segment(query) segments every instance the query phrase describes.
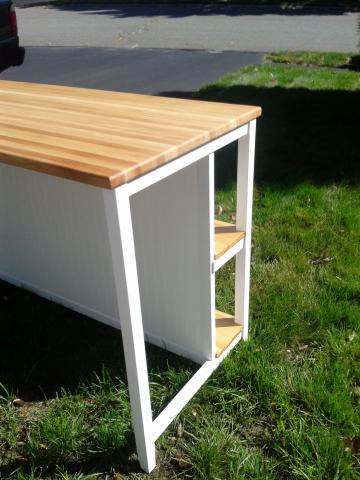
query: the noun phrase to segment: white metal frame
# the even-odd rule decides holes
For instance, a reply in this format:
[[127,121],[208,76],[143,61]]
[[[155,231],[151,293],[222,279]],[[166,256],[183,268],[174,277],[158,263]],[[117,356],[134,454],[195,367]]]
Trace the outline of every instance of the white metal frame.
[[[147,472],[151,472],[156,465],[155,454],[155,441],[178,414],[241,338],[248,339],[248,329],[249,277],[250,270],[252,195],[256,120],[247,124],[129,183],[112,190],[103,190],[113,267],[113,272],[123,339],[134,430],[139,461],[142,468]],[[209,216],[210,246],[209,273],[211,277],[213,330],[213,359],[204,362],[200,368],[180,391],[153,421],[152,417],[143,326],[130,203],[131,196],[180,170],[204,157],[208,157],[209,165],[209,175],[206,180],[209,186]],[[214,243],[212,239],[214,206],[213,152],[238,139],[237,208],[236,229],[246,231],[245,240],[234,247],[218,262],[213,262]],[[236,290],[235,309],[235,322],[243,325],[243,331],[217,359],[215,355],[215,271],[236,253],[236,262],[235,286]]]
[[116,287],[119,312],[121,311],[121,322],[123,343],[131,406],[132,418],[138,454],[141,466],[145,471],[149,472],[156,466],[155,451],[155,445],[152,439],[152,420],[150,394],[141,310],[132,224],[129,195],[126,184],[114,191],[104,191],[105,208],[109,233],[110,245],[113,264],[114,279]]
[[174,173],[185,168],[189,165],[213,153],[223,147],[246,136],[248,133],[249,124],[246,124],[196,149],[142,176],[128,183],[128,191],[130,196],[164,179]]
[[238,144],[237,196],[236,223],[237,230],[246,232],[243,250],[236,255],[235,278],[235,322],[242,325],[243,329],[243,339],[247,340],[248,334],[249,299],[250,279],[251,243],[252,208],[253,198],[253,185],[254,167],[256,122],[255,120],[249,123],[249,132],[247,136],[239,139]]

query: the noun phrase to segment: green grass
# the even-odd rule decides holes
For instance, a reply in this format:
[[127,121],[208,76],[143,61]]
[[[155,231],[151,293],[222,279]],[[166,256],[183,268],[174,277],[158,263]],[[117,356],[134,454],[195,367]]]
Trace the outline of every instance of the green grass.
[[240,78],[238,72],[233,73],[223,77],[215,86],[209,86],[210,90],[218,89],[222,93],[221,89],[226,89],[227,96],[232,95],[232,89],[240,87],[266,88],[297,89],[306,89],[316,91],[335,91],[339,90],[346,91],[358,91],[360,87],[360,78],[358,72],[350,71],[346,69],[341,71],[330,68],[317,69],[299,68],[286,68],[282,65],[261,65],[256,67],[251,66],[243,69]]
[[[251,300],[251,339],[237,347],[157,442],[159,466],[150,478],[158,479],[249,480],[358,480],[360,476],[360,459],[355,440],[360,430],[360,178],[358,119],[360,100],[359,72],[343,69],[294,67],[268,64],[240,70],[203,89],[198,98],[262,105],[264,115],[258,122],[254,201]],[[0,478],[23,480],[46,478],[82,480],[90,478],[115,479],[144,479],[149,477],[138,470],[131,424],[120,333],[14,287],[0,282]],[[194,364],[148,346],[152,401],[156,413],[196,369]],[[216,210],[222,220],[231,220],[235,212],[234,147],[229,147],[216,155]],[[231,261],[217,273],[217,307],[233,312],[234,265]],[[28,401],[16,409],[11,403],[16,396]]]
[[294,65],[317,66],[330,67],[355,68],[359,66],[360,57],[358,54],[333,52],[311,52],[303,51],[293,52],[286,51],[282,52],[277,52],[266,54],[265,59],[270,62]]

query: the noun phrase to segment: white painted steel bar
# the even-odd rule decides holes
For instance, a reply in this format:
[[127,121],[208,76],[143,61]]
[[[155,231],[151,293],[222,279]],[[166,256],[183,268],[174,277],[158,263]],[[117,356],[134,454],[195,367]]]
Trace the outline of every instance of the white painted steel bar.
[[153,429],[154,441],[158,438],[187,404],[207,380],[215,369],[218,367],[221,362],[237,344],[242,338],[242,334],[239,334],[230,344],[221,355],[221,356],[210,361],[205,362],[178,393],[163,410],[153,422]]
[[231,351],[243,338],[243,334],[241,331],[238,336],[233,339],[233,340],[217,359],[220,363]]
[[155,441],[187,404],[205,382],[217,367],[219,363],[218,359],[206,361],[185,385],[163,410],[153,422],[153,431],[154,439]]
[[252,120],[249,125],[248,135],[238,140],[238,159],[237,184],[236,230],[245,231],[244,249],[236,255],[235,280],[235,322],[243,326],[243,339],[247,340],[248,334],[249,298],[250,276],[251,244],[251,236],[252,214],[253,190],[254,160],[255,148],[256,120]]
[[214,153],[211,153],[208,158],[208,173],[207,177],[208,185],[208,199],[207,197],[208,205],[208,218],[205,220],[208,222],[209,240],[209,263],[210,293],[210,311],[211,345],[212,354],[210,358],[214,359],[216,352],[216,340],[215,317],[215,276],[212,270],[212,264],[215,250],[214,223],[215,199],[215,178],[214,180],[215,170]]
[[247,135],[248,131],[248,123],[202,146],[158,168],[128,183],[129,195],[132,195],[178,171],[195,162],[209,155],[219,149],[238,139]]
[[146,356],[137,270],[132,225],[129,197],[126,185],[113,190],[104,190],[104,199],[113,267],[113,271],[121,326],[131,406],[132,419],[135,435],[137,451],[140,465],[146,472],[150,473],[156,465],[155,448],[152,431],[152,416]]

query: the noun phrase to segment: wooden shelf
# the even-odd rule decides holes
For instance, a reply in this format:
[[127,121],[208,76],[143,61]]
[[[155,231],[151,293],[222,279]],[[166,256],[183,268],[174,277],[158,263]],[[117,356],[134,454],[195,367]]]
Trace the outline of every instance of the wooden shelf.
[[216,323],[216,357],[219,357],[231,343],[242,331],[242,325],[235,324],[234,317],[228,314],[222,312],[217,309],[215,313]]
[[236,230],[235,225],[221,221],[215,219],[215,242],[214,265],[214,271],[216,271],[225,263],[243,248],[244,240],[245,236],[245,232]]
[[219,258],[227,252],[228,250],[245,237],[245,232],[237,231],[235,225],[221,221],[215,219],[215,254],[214,256],[215,260]]

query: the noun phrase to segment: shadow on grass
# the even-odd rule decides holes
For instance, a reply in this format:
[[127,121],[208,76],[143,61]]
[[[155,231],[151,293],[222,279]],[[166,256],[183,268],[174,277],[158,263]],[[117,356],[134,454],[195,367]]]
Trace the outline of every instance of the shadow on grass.
[[0,371],[0,381],[21,398],[26,401],[35,401],[53,397],[60,387],[72,390],[76,388],[81,380],[85,379],[93,372],[100,372],[101,365],[111,366],[124,377],[123,355],[120,332],[37,296],[29,292],[0,281],[0,350],[1,354]]
[[36,466],[37,469],[41,471],[45,478],[59,478],[58,476],[53,477],[59,468],[66,470],[66,475],[73,475],[77,476],[81,472],[87,475],[96,474],[113,471],[120,472],[125,475],[134,474],[144,474],[138,462],[136,455],[136,447],[134,434],[131,432],[126,435],[124,441],[124,446],[120,448],[109,451],[111,452],[94,453],[88,456],[81,461],[51,461],[44,455],[43,459],[37,461],[35,466],[30,460],[22,464],[16,459],[6,464],[3,468],[0,462],[0,478],[10,478],[11,474],[17,470],[25,475],[31,472],[32,467]]
[[[352,57],[350,62],[348,66],[347,67],[348,69],[356,71],[360,71],[360,55],[357,55]],[[359,31],[360,29],[360,16],[359,18]],[[359,49],[360,47],[360,42],[359,44]]]
[[[285,186],[307,181],[317,184],[325,184],[342,181],[350,183],[358,183],[360,178],[360,144],[359,125],[360,91],[317,91],[304,89],[262,88],[243,86],[236,86],[224,88],[211,86],[197,95],[199,99],[244,104],[260,105],[263,109],[263,114],[258,123],[256,149],[255,181],[259,184],[271,184],[279,186]],[[220,166],[216,172],[217,186],[225,187],[234,181],[236,164],[235,146],[233,144],[218,155],[227,158],[222,162],[217,162]],[[228,155],[231,150],[234,155]]]
[[[350,59],[349,63],[343,64],[344,65],[339,65],[337,68],[345,70],[360,71],[360,55],[353,55]],[[360,15],[359,17],[359,23],[360,21]],[[359,29],[359,34],[360,32],[360,27]],[[359,46],[360,48],[360,44],[359,42]]]
[[[71,392],[76,392],[79,384],[84,383],[96,374],[100,377],[104,366],[113,377],[119,378],[127,384],[124,357],[123,353],[121,332],[38,296],[30,292],[1,281],[0,282],[0,382],[16,395],[26,401],[35,401],[52,398],[63,388]],[[148,367],[151,373],[159,375],[170,366],[174,368],[183,367],[194,368],[194,364],[171,354],[164,354],[163,350],[147,344]]]
[[[105,368],[114,384],[120,383],[127,384],[121,332],[8,283],[0,281],[0,381],[10,393],[11,398],[19,397],[27,402],[35,402],[62,396],[62,389],[74,394],[81,393],[81,385],[89,385],[96,377],[101,378]],[[53,459],[47,455],[47,451],[34,462],[28,457],[24,463],[16,458],[2,464],[0,457],[0,478],[9,478],[14,471],[19,468],[25,474],[34,467],[42,469],[49,475],[54,474],[57,467],[65,468],[68,473],[112,471],[117,470],[124,474],[137,473],[142,472],[137,460],[134,433],[126,433],[122,448],[98,452],[84,452],[85,456],[80,460]],[[195,364],[151,345],[146,345],[150,380],[155,379],[156,386],[151,388],[153,413],[155,417],[181,387],[188,377],[199,367]],[[172,382],[165,376],[170,368],[173,373]]]

